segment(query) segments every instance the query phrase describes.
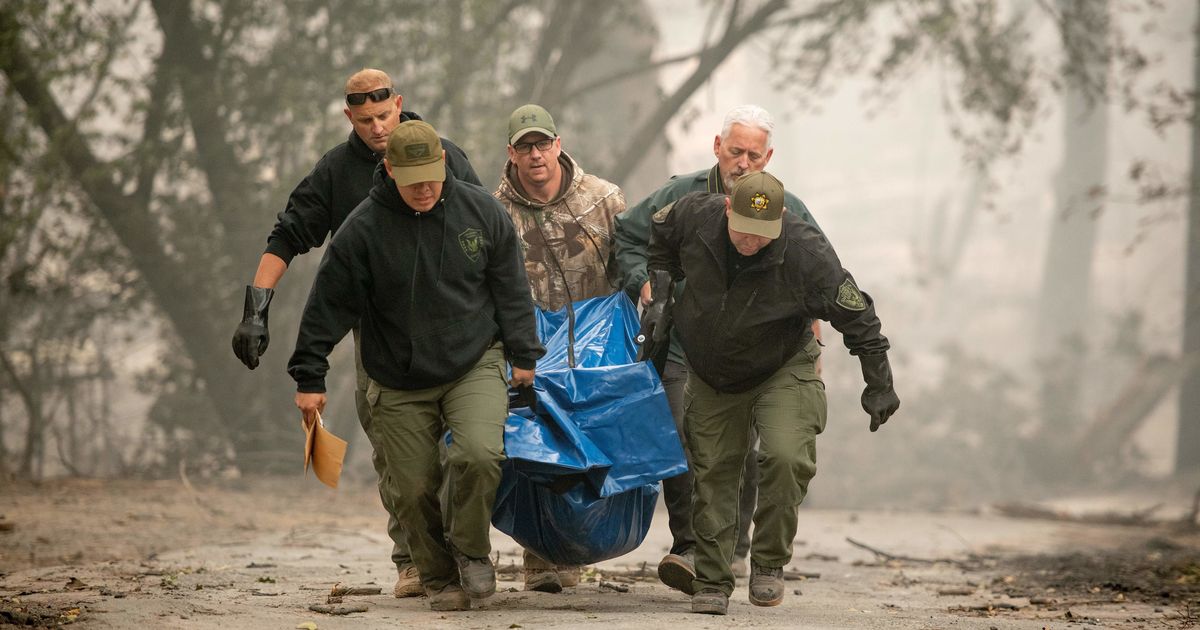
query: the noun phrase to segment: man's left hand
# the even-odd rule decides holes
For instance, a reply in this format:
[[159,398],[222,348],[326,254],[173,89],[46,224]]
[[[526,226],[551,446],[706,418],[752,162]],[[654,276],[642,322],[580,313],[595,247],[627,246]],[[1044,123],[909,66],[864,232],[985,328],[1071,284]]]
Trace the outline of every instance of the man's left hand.
[[534,381],[535,369],[530,369],[528,370],[512,366],[512,378],[509,385],[515,388],[523,386],[532,386]]
[[870,431],[874,432],[892,416],[898,409],[900,402],[895,390],[890,387],[884,390],[877,390],[867,387],[860,398],[863,409],[870,415]]
[[866,387],[861,397],[861,403],[864,411],[870,415],[870,431],[874,432],[892,416],[899,409],[900,402],[893,386],[893,380],[889,362],[886,354],[859,356]]

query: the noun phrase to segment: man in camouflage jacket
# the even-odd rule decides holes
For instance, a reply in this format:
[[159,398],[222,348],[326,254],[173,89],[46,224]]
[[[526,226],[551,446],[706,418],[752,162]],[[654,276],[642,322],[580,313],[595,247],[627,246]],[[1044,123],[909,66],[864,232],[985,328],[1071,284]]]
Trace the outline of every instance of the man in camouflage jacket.
[[[505,207],[515,226],[534,303],[549,312],[562,309],[572,302],[615,293],[614,218],[626,209],[623,193],[616,185],[586,172],[563,150],[553,119],[545,109],[537,105],[528,104],[516,109],[510,117],[508,129],[508,160],[495,195]],[[577,585],[579,578],[579,566],[556,566],[526,550],[524,556],[525,589],[546,592],[559,592],[563,587]]]

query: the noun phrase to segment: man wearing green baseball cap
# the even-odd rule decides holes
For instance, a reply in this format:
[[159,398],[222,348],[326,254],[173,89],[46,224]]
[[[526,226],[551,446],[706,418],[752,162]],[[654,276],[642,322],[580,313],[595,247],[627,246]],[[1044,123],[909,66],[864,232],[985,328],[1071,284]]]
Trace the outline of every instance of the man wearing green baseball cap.
[[[342,111],[352,126],[348,139],[329,150],[291,193],[270,234],[252,281],[245,291],[243,318],[236,329],[232,344],[235,355],[248,369],[255,369],[269,344],[268,313],[275,289],[294,258],[320,246],[328,236],[336,233],[349,214],[368,195],[374,174],[382,159],[390,132],[401,122],[422,119],[416,112],[402,110],[403,98],[386,72],[366,67],[347,78],[341,97],[345,105]],[[387,530],[393,542],[392,558],[399,574],[392,592],[395,597],[414,597],[425,593],[409,554],[403,529],[396,517],[383,475],[384,470],[381,458],[373,452],[372,462],[378,475],[381,501],[389,516]],[[465,153],[451,141],[443,139],[449,169],[460,179],[477,184],[479,180]],[[356,412],[360,423],[365,429],[368,419],[365,407],[366,377],[358,351],[358,327],[354,331],[356,358]]]
[[[526,272],[535,305],[549,311],[556,311],[575,301],[610,295],[616,291],[615,272],[609,263],[614,247],[614,217],[625,210],[625,199],[619,187],[584,170],[562,147],[562,141],[553,117],[546,109],[536,104],[525,104],[511,112],[507,129],[508,155],[495,196],[505,207],[516,228],[523,250]],[[580,566],[556,566],[526,549],[523,560],[525,590],[557,592],[579,583]]]
[[825,427],[827,409],[823,384],[815,366],[821,350],[812,333],[812,319],[829,320],[861,364],[866,385],[861,401],[873,432],[899,408],[886,353],[889,348],[870,296],[860,291],[821,232],[785,207],[785,187],[768,172],[753,172],[738,179],[729,194],[690,193],[654,214],[648,266],[651,271],[665,270],[676,281],[688,279],[674,310],[675,324],[691,369],[685,386],[690,396],[683,427],[694,476],[692,523],[695,539],[695,578],[691,584],[693,613],[725,614],[735,579],[730,564],[736,539],[738,495],[752,428],[759,434],[759,494],[752,547],[749,598],[757,606],[776,606],[784,599],[783,567],[790,562],[797,528],[797,510],[815,473],[815,440]]
[[[471,598],[487,598],[495,592],[495,571],[490,558],[490,516],[499,482],[507,404],[506,361],[511,367],[513,386],[532,385],[536,360],[546,352],[537,337],[534,315],[516,234],[501,205],[482,187],[458,180],[447,167],[442,142],[434,128],[421,120],[400,123],[389,135],[384,162],[386,175],[350,215],[329,244],[306,304],[288,371],[297,383],[296,403],[306,422],[313,422],[324,405],[328,353],[353,325],[361,321],[361,357],[367,377],[368,438],[384,463],[386,481],[423,587],[434,610],[469,610]],[[439,444],[447,429],[451,435],[444,464],[439,455]],[[444,504],[438,494],[444,478],[448,490]]]
[[[648,253],[653,215],[691,192],[728,194],[740,176],[766,169],[773,155],[774,120],[768,111],[756,105],[746,104],[734,107],[727,112],[711,146],[717,163],[710,168],[673,177],[659,189],[618,216],[615,221],[616,261],[621,276],[620,283],[632,299],[639,300],[642,306],[649,306],[653,301],[647,268]],[[673,539],[670,551],[658,564],[658,576],[664,584],[690,595],[695,574],[693,557],[694,537],[691,529],[692,511],[692,475],[690,471],[663,481],[663,492]],[[756,438],[751,436],[751,447],[743,464],[744,485],[740,496],[738,534],[733,561],[734,575],[740,578],[748,576],[747,559],[751,548],[750,527],[757,503],[757,461]],[[683,436],[684,390],[688,369],[677,331],[672,329],[662,365],[661,375],[679,435]],[[816,222],[802,201],[785,190],[784,204],[792,214],[815,226]],[[820,340],[820,323],[813,321],[813,333]],[[680,283],[675,285],[675,295],[680,296],[684,287]]]

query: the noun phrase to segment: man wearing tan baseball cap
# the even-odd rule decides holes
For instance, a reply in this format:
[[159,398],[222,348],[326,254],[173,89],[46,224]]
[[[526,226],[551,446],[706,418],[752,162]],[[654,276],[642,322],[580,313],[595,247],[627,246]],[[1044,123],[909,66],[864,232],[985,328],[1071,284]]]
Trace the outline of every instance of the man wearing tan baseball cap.
[[[716,162],[712,167],[690,173],[675,175],[661,187],[615,218],[616,261],[621,285],[632,299],[644,306],[650,306],[655,300],[651,293],[647,265],[653,215],[692,192],[729,194],[740,176],[766,169],[774,152],[775,122],[769,112],[756,105],[746,104],[734,107],[727,112],[712,145]],[[690,471],[663,481],[663,494],[673,540],[669,552],[660,560],[657,570],[660,580],[669,587],[690,595],[695,574],[693,558],[694,538],[691,527],[692,507],[692,475]],[[743,464],[744,483],[740,497],[737,543],[734,548],[732,565],[735,576],[745,579],[749,573],[747,558],[751,547],[750,527],[757,504],[757,448],[752,446]],[[688,370],[677,332],[672,328],[669,342],[655,358],[678,432],[682,436],[685,401],[684,384],[687,380]],[[789,212],[814,225],[816,221],[800,199],[785,190],[783,201]],[[820,340],[820,324],[814,320],[813,333]],[[676,299],[682,294],[683,286],[676,285]],[[758,438],[751,436],[752,445]]]
[[422,121],[408,121],[397,126],[390,135],[386,147],[385,168],[398,187],[403,188],[424,182],[441,184],[446,179],[445,156],[440,137],[431,125]]
[[[745,175],[736,182],[732,195],[728,198],[729,211],[727,215],[731,232],[759,237],[768,241],[778,238],[782,230],[784,206],[784,189],[782,183],[772,175],[763,170]],[[766,246],[764,241],[760,246]]]
[[[234,354],[248,369],[255,370],[269,343],[268,314],[274,291],[294,258],[319,247],[338,230],[349,214],[368,195],[377,166],[382,159],[390,132],[401,122],[422,119],[416,112],[402,110],[403,99],[388,74],[378,69],[365,68],[352,74],[343,85],[344,114],[352,126],[348,139],[329,150],[294,189],[269,236],[250,285],[246,285],[243,315],[232,340]],[[397,518],[383,476],[383,464],[379,454],[372,453],[372,462],[378,475],[381,501],[389,516],[387,530],[394,544],[392,555],[399,576],[392,591],[395,597],[414,597],[424,594],[417,571],[411,560],[402,526]],[[447,167],[458,179],[477,184],[479,180],[464,151],[448,139],[443,141],[447,154]],[[356,414],[362,427],[369,423],[365,400],[367,378],[360,361],[356,360]],[[357,358],[359,333],[357,326],[353,332]]]
[[[329,352],[351,327],[361,320],[361,358],[366,377],[367,435],[384,462],[384,479],[432,610],[468,610],[472,600],[494,595],[496,583],[489,536],[491,513],[500,477],[508,385],[505,375],[511,365],[512,385],[532,385],[536,360],[546,352],[540,343],[517,235],[501,204],[480,186],[458,180],[446,164],[443,143],[434,128],[421,120],[401,122],[389,135],[384,161],[387,174],[349,216],[330,242],[306,304],[288,371],[297,384],[296,405],[310,423],[325,405],[325,380]],[[438,447],[447,429],[454,435],[443,462]],[[444,479],[449,490],[444,497],[438,493]]]
[[[777,606],[784,598],[783,568],[791,561],[799,508],[816,469],[815,440],[825,427],[827,410],[824,386],[815,366],[821,350],[812,332],[812,319],[827,319],[841,334],[852,355],[859,356],[866,387],[860,400],[874,432],[900,407],[886,353],[889,348],[870,296],[860,291],[822,233],[786,207],[784,186],[768,172],[754,172],[737,179],[729,195],[691,192],[654,214],[648,265],[650,272],[665,270],[676,283],[687,278],[682,297],[675,304],[674,321],[691,368],[685,385],[691,400],[684,415],[684,434],[694,475],[692,521],[695,538],[695,577],[690,584],[692,612],[725,615],[735,579],[730,562],[737,536],[738,500],[752,428],[759,435],[759,496],[751,558],[749,600],[757,606]],[[651,273],[653,283],[663,274]]]

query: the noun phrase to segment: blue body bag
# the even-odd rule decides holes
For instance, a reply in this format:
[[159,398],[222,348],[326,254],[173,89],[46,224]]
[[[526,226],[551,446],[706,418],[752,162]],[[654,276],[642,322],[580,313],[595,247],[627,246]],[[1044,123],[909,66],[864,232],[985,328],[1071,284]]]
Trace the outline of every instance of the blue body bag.
[[[493,524],[524,547],[554,564],[573,565],[589,564],[625,554],[639,546],[648,532],[658,495],[658,481],[686,472],[687,464],[659,376],[649,362],[636,362],[638,320],[635,308],[623,292],[574,303],[573,338],[567,310],[537,313],[539,335],[548,352],[538,363],[534,386],[536,404],[510,409],[504,437],[506,455],[492,519]],[[575,368],[568,360],[573,350]]]

